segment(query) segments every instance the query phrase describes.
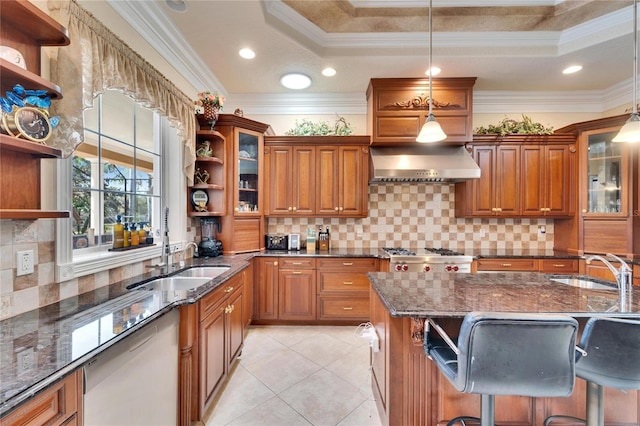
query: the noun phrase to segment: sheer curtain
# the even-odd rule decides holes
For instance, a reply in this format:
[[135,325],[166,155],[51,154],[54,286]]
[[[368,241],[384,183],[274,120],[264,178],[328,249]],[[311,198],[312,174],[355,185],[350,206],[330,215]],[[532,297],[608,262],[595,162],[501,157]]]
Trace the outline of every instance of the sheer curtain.
[[183,171],[188,181],[189,185],[193,184],[193,178],[195,159],[195,141],[196,123],[193,101],[100,22],[90,13],[77,4],[75,0],[48,0],[48,7],[53,17],[68,29],[71,42],[69,46],[58,48],[52,59],[51,70],[52,80],[63,89],[63,99],[51,103],[52,115],[60,116],[60,123],[48,144],[62,150],[64,158],[69,157],[83,140],[83,110],[92,107],[94,98],[108,89],[118,89],[125,93],[142,105],[167,117],[172,126],[176,128],[183,145]]

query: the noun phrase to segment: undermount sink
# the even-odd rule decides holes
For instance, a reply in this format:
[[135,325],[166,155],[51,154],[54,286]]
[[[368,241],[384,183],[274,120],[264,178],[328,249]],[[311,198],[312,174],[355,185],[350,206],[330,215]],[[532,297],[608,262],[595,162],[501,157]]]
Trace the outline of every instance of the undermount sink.
[[195,267],[184,270],[175,275],[175,277],[205,277],[209,279],[214,278],[229,270],[231,268],[228,266],[202,266],[200,267]]
[[553,276],[548,278],[555,282],[582,288],[598,290],[617,290],[617,287],[613,284],[608,284],[596,281],[581,277],[570,276],[566,276],[562,277]]
[[139,285],[131,286],[130,289],[156,291],[184,291],[196,289],[202,285],[208,283],[213,278],[209,277],[196,277],[174,276],[172,277],[159,278]]

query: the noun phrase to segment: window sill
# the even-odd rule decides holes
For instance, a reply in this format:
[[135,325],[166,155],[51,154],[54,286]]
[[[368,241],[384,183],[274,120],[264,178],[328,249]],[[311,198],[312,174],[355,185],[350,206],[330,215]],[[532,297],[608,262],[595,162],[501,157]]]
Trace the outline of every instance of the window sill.
[[119,267],[155,258],[161,257],[161,244],[155,244],[152,246],[121,252],[113,252],[103,251],[90,253],[79,255],[75,255],[72,263],[60,264],[56,265],[56,282],[61,282]]

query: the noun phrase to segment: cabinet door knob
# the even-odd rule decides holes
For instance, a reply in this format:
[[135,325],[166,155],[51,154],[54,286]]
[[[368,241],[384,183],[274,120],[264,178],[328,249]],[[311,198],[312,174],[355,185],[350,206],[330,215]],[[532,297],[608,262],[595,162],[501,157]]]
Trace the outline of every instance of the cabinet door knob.
[[297,207],[294,206],[292,209],[294,212],[297,211]]
[[336,206],[334,209],[335,211],[339,211],[339,207]]
[[278,266],[278,261],[274,261],[273,264],[274,266]]
[[290,206],[289,208],[288,206],[288,211],[292,211],[293,208]]
[[345,210],[344,209],[342,206],[338,209],[341,211]]
[[582,209],[583,214],[584,213],[587,213],[587,209]]

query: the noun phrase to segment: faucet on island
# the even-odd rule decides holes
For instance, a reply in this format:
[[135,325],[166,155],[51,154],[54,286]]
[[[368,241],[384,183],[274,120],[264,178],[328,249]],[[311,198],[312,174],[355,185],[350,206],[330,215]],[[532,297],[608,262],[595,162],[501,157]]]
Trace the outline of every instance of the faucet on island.
[[[617,256],[610,253],[607,253],[605,257],[598,255],[590,255],[585,258],[586,263],[590,264],[592,260],[599,260],[605,264],[613,274],[616,280],[619,292],[620,310],[624,311],[627,304],[630,300],[630,296],[632,281],[632,270],[628,264],[624,260]],[[606,257],[608,257],[620,263],[619,268],[616,268]]]

